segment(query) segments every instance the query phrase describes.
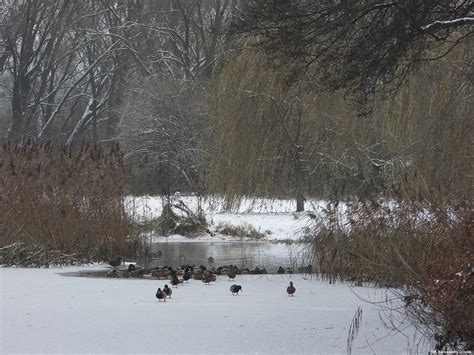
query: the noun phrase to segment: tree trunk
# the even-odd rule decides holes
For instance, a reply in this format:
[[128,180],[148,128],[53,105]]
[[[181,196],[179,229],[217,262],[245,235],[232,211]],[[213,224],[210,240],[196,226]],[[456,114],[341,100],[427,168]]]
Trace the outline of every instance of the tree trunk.
[[300,212],[304,211],[304,197],[302,189],[303,189],[302,184],[302,178],[301,163],[300,161],[298,151],[297,154],[295,165],[295,176],[296,208],[296,212]]
[[302,115],[302,109],[300,106],[297,118],[297,127],[295,139],[295,180],[296,204],[297,204],[296,208],[296,212],[300,212],[304,211],[304,203],[303,186],[302,165],[301,156],[303,153],[303,148],[300,144],[301,127]]

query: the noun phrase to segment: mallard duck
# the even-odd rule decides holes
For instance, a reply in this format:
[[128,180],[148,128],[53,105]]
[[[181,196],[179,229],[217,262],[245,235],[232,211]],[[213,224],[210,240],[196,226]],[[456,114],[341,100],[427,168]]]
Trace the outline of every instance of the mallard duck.
[[289,296],[293,296],[296,290],[293,284],[293,282],[290,282],[289,286],[287,288],[287,292]]
[[138,277],[143,277],[145,273],[144,270],[145,269],[140,268],[130,273],[131,276]]
[[192,275],[190,270],[186,270],[184,274],[183,275],[183,280],[187,282],[188,282]]
[[196,280],[202,280],[205,275],[209,272],[205,266],[201,265],[197,269],[193,274],[193,278]]
[[158,301],[163,300],[164,302],[166,301],[166,297],[164,293],[161,289],[162,288],[158,288],[157,292],[156,293],[156,299],[157,297]]
[[177,276],[176,273],[174,273],[172,274],[171,283],[172,287],[177,287],[179,285],[180,281]]
[[118,256],[115,257],[109,260],[109,264],[116,270],[118,266],[120,266],[122,262],[122,258]]
[[203,278],[203,274],[202,270],[198,269],[193,275],[193,279],[196,280],[202,280]]
[[231,266],[227,274],[229,278],[229,280],[234,280],[236,276],[236,270],[231,264]]
[[238,292],[241,291],[242,291],[242,287],[240,285],[232,284],[234,285],[230,286],[230,290],[232,293],[232,295],[238,295]]
[[172,268],[169,268],[165,266],[166,267],[158,268],[157,270],[153,270],[151,273],[152,278],[153,277],[160,278],[167,278],[173,273]]
[[211,272],[208,272],[204,274],[202,279],[203,283],[207,284],[211,284],[209,283],[212,282],[216,281],[217,278],[216,275]]
[[172,293],[172,289],[168,287],[168,286],[166,283],[163,289],[163,293],[169,298],[171,298]]

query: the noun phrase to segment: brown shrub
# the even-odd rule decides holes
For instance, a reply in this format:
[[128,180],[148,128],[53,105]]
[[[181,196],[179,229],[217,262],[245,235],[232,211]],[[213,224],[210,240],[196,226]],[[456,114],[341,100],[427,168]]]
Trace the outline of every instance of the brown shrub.
[[392,291],[405,303],[407,314],[418,328],[437,341],[437,349],[472,350],[474,342],[474,322],[472,316],[474,308],[474,285],[473,244],[474,214],[469,202],[455,206],[425,201],[403,201],[387,203],[379,203],[372,201],[359,201],[351,205],[341,216],[333,209],[328,209],[328,215],[315,230],[312,246],[318,264],[319,272],[331,281],[335,279],[354,280],[358,285],[367,280],[378,285],[399,288]]
[[315,230],[315,235],[312,241],[313,252],[318,260],[319,272],[330,279],[353,279],[359,284],[365,281],[371,281],[383,286],[398,286],[411,283],[413,279],[417,278],[424,266],[424,260],[428,256],[433,245],[437,243],[440,234],[434,230],[438,227],[429,218],[425,218],[428,213],[424,210],[425,206],[400,203],[392,203],[392,207],[387,203],[379,203],[375,201],[368,200],[349,203],[346,211],[340,216],[337,208],[327,211],[327,216]]
[[418,318],[427,320],[432,325],[437,343],[437,350],[441,350],[448,345],[451,349],[460,350],[473,350],[474,346],[474,255],[473,248],[474,212],[465,215],[460,227],[453,230],[453,234],[436,248],[422,275],[421,281],[414,286],[417,303],[413,303],[412,311]]
[[106,259],[113,254],[128,255],[136,253],[140,246],[136,239],[131,241],[131,224],[125,213],[123,206],[124,193],[122,157],[118,147],[113,147],[108,152],[93,146],[82,145],[76,152],[69,147],[28,143],[22,144],[4,143],[0,150],[0,246],[4,246],[17,242],[23,243],[82,257]]

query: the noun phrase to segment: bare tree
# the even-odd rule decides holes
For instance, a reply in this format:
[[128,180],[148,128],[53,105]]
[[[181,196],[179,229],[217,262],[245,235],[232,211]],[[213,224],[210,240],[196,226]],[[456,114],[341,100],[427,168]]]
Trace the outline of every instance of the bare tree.
[[44,95],[49,90],[49,104],[57,87],[51,88],[54,84],[55,65],[54,58],[59,56],[60,45],[64,38],[63,22],[71,21],[72,9],[69,2],[44,2],[26,1],[24,2],[12,2],[3,17],[2,36],[5,50],[3,54],[1,72],[7,70],[11,73],[12,81],[12,121],[10,131],[12,136],[31,135],[37,128],[38,122],[35,122],[35,116]]
[[113,71],[113,65],[106,63],[113,51],[117,49],[117,44],[107,40],[100,18],[102,11],[92,3],[72,1],[44,1],[40,2],[27,0],[23,2],[10,2],[3,19],[2,34],[5,49],[1,63],[0,71],[7,74],[12,83],[8,86],[11,91],[12,116],[9,134],[10,138],[17,139],[25,136],[42,138],[49,138],[55,135],[64,135],[63,140],[69,143],[92,122],[97,122],[97,118],[105,104],[109,76]]
[[[168,196],[177,191],[184,190],[202,193],[205,186],[203,177],[205,152],[201,148],[202,136],[207,118],[207,110],[203,102],[205,92],[197,86],[191,88],[188,82],[169,81],[139,78],[140,87],[133,82],[127,94],[127,105],[121,108],[124,118],[121,123],[121,135],[119,136],[125,156],[125,163],[132,169],[136,169],[142,164],[139,177],[141,183],[146,183],[145,190],[158,192],[164,196]],[[140,191],[140,187],[134,182],[132,186]],[[130,177],[136,177],[137,173],[131,172]]]
[[98,141],[100,127],[108,137],[113,135],[111,127],[118,124],[116,109],[120,102],[122,84],[126,77],[127,70],[138,67],[147,70],[142,60],[139,47],[134,41],[141,36],[140,27],[136,25],[143,7],[131,2],[87,1],[64,0],[60,1],[36,1],[29,0],[21,2],[13,1],[5,4],[2,13],[2,52],[0,71],[7,74],[6,78],[11,78],[11,83],[6,84],[11,93],[12,116],[9,134],[10,138],[17,139],[25,136],[59,140],[71,144],[89,128],[93,140]]
[[[146,173],[129,175],[132,180],[138,175],[147,189],[167,195],[177,190],[186,190],[201,193],[205,188],[204,174],[204,163],[207,152],[203,144],[203,138],[207,136],[206,124],[208,120],[206,100],[206,92],[208,83],[218,59],[225,54],[226,42],[224,29],[230,18],[232,0],[185,1],[174,0],[145,3],[146,11],[140,22],[135,25],[142,33],[137,49],[147,70],[137,70],[127,75],[123,102],[115,108],[121,113],[120,133],[119,137],[126,156],[125,163],[133,169],[140,165]],[[142,189],[136,180],[135,188]]]

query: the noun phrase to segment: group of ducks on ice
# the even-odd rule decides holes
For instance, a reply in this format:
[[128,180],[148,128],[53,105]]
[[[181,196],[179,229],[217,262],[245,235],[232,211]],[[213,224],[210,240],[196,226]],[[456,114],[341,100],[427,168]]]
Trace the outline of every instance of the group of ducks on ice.
[[[195,270],[194,266],[185,265],[182,269],[175,270],[171,267],[154,268],[154,270],[150,270],[151,276],[159,279],[170,278],[170,282],[171,286],[176,288],[193,278],[195,280],[202,280],[203,283],[207,285],[217,280],[217,278],[215,273],[209,270],[205,266],[201,266]],[[165,302],[167,298],[171,298],[172,290],[166,283],[163,288],[164,289],[158,288],[155,297],[160,301]],[[229,280],[234,280],[239,270],[236,266],[230,265],[226,271],[229,278]],[[141,268],[139,269],[133,264],[129,264],[127,271],[129,273],[139,273],[143,275],[145,271]],[[241,285],[234,284],[230,286],[231,295],[237,295],[242,289]],[[117,267],[121,264],[121,260],[111,260],[110,265],[114,267],[112,274],[117,273]],[[293,296],[296,291],[296,289],[291,281],[286,291],[289,296]]]
[[[178,287],[178,285],[188,282],[191,276],[195,279],[201,279],[203,283],[208,284],[216,280],[216,275],[212,272],[208,270],[203,266],[200,267],[197,272],[193,273],[190,267],[186,266],[184,270],[184,273],[180,274],[176,271],[170,268],[171,283],[172,287]],[[156,293],[156,298],[160,301],[166,302],[166,298],[171,298],[172,290],[166,283],[163,290],[159,287]],[[237,268],[231,265],[227,273],[229,280],[234,280],[236,276]],[[230,286],[230,292],[234,295],[238,295],[239,291],[242,291],[242,286],[240,285],[234,284]],[[296,289],[291,281],[290,284],[287,288],[287,292],[289,296],[293,296],[296,290]]]

